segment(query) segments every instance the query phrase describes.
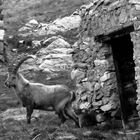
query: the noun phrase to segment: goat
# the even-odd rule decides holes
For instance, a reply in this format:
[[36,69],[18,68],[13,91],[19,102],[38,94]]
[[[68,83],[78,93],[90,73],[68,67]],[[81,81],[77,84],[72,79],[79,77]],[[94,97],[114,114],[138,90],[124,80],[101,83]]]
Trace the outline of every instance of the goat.
[[5,80],[5,85],[10,88],[12,87],[15,91],[16,94],[20,100],[24,108],[25,107],[26,107],[27,115],[27,123],[29,124],[31,121],[31,116],[33,112],[33,109],[36,109],[50,111],[55,111],[58,115],[60,118],[62,123],[64,123],[66,121],[67,117],[73,120],[78,127],[79,127],[79,123],[78,118],[74,111],[72,107],[72,102],[74,99],[74,94],[67,86],[63,85],[46,85],[39,83],[33,83],[28,80],[19,72],[18,71],[19,68],[23,62],[30,58],[34,58],[32,56],[28,56],[20,60],[18,64],[14,66],[8,68],[8,76],[6,82]]

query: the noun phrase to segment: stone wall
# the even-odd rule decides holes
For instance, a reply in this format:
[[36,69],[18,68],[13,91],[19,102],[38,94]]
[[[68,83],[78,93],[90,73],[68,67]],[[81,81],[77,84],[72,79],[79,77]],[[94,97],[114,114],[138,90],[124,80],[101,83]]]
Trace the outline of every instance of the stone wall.
[[[133,43],[134,47],[134,52],[133,59],[136,65],[135,70],[135,74],[137,85],[137,95],[138,99],[137,100],[137,104],[138,104],[137,108],[140,116],[140,84],[139,80],[140,74],[139,59],[140,55],[139,51],[140,46],[139,41],[140,34],[139,30],[140,24],[139,18],[140,12],[140,2],[137,0],[106,0],[102,0],[100,1],[94,1],[88,5],[83,8],[84,9],[81,15],[82,20],[81,25],[79,29],[80,34],[79,35],[79,41],[72,46],[76,49],[73,53],[73,59],[75,62],[74,68],[72,72],[72,77],[76,79],[77,91],[77,97],[78,107],[82,110],[96,110],[97,113],[102,114],[108,114],[114,117],[120,106],[120,102],[118,92],[118,87],[116,77],[116,75],[111,47],[110,47],[105,43],[101,40],[98,40],[100,36],[103,39],[110,39],[118,34],[113,34],[120,30],[130,26],[134,26],[134,30],[128,31],[131,35],[131,39]],[[125,32],[121,32],[121,34],[125,34],[127,31]]]
[[3,2],[4,1],[0,0],[0,59],[3,60],[3,53],[2,55],[3,49],[3,42],[5,33],[4,24],[2,10],[2,6]]

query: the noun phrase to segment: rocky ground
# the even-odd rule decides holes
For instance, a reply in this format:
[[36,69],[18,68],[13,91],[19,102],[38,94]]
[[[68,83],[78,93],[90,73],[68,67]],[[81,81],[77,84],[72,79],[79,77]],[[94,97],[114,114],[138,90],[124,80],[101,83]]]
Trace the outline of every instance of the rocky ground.
[[[7,90],[3,85],[3,84],[2,80],[0,84],[1,85],[0,90],[1,88],[0,101],[0,111],[1,109],[0,118],[0,140],[53,140],[93,140],[91,139],[100,140],[122,140],[126,139],[126,138],[122,130],[119,126],[115,125],[113,126],[109,125],[97,126],[78,128],[75,127],[74,123],[70,120],[68,120],[65,124],[65,125],[60,126],[60,121],[58,117],[53,113],[55,112],[48,112],[35,110],[32,116],[32,121],[31,125],[27,125],[26,122],[26,112],[24,108],[22,108],[17,99],[15,95],[11,93],[11,90]],[[136,132],[131,132],[127,134],[127,140],[134,140],[132,139],[138,140],[139,136],[138,131],[134,131]],[[0,77],[4,81],[5,77],[1,76]],[[121,126],[120,122],[119,125]]]
[[[69,120],[64,124],[66,125],[60,125],[60,121],[57,115],[54,114],[54,112],[48,112],[35,110],[32,116],[32,123],[29,125],[27,125],[26,120],[26,112],[24,108],[22,108],[17,98],[13,92],[13,91],[8,89],[4,86],[4,82],[6,78],[6,76],[1,75],[0,78],[0,131],[0,140],[94,140],[92,139],[99,140],[139,140],[139,136],[140,134],[138,130],[137,131],[133,129],[133,130],[127,132],[127,135],[124,135],[124,133],[121,126],[122,126],[120,121],[116,122],[112,122],[112,124],[105,124],[94,126],[79,128],[75,127],[73,121]],[[66,83],[66,78],[60,80]],[[53,83],[56,82],[60,82],[56,79],[54,79]],[[40,77],[36,78],[41,81],[43,79]],[[134,128],[135,124],[133,122],[132,124],[132,128]]]

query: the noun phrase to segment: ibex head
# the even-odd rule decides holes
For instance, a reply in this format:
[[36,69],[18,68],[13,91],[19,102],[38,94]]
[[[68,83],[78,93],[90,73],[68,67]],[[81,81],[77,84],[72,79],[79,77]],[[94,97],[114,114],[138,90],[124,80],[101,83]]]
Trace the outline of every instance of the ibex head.
[[18,74],[17,75],[18,71],[18,70],[22,63],[28,59],[32,58],[33,59],[35,58],[32,56],[27,56],[23,58],[15,65],[12,65],[12,64],[8,66],[8,74],[6,82],[5,80],[5,85],[10,88],[11,87],[15,87],[16,86],[16,82]]

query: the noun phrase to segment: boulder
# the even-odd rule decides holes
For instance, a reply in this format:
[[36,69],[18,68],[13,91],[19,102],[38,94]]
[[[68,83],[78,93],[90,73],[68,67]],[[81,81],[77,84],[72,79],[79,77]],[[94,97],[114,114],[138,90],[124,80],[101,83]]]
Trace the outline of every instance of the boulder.
[[64,33],[70,30],[78,28],[80,26],[81,18],[79,15],[73,15],[69,16],[57,19],[55,21],[48,23],[37,23],[39,22],[33,19],[31,20],[26,24],[17,31],[19,31],[19,35],[23,37],[32,35],[36,37],[41,36],[52,35],[50,36],[55,35],[57,35],[59,33]]
[[109,111],[112,107],[113,106],[112,102],[109,102],[108,104],[101,106],[101,110],[105,112],[105,111]]
[[69,54],[69,50],[71,53],[72,49],[71,47],[70,49],[70,44],[61,38],[58,38],[49,45],[47,47],[40,49],[37,53],[37,64],[41,70],[50,72],[54,71],[58,71],[65,70],[69,69],[73,62],[72,61],[72,56],[73,55]]
[[109,79],[110,77],[110,73],[106,72],[104,74],[100,79],[101,82],[103,82]]
[[138,0],[129,0],[129,3],[136,4],[140,4],[140,1]]
[[4,39],[5,31],[6,30],[0,29],[0,40],[3,40]]
[[73,15],[71,16],[65,17],[60,19],[56,19],[53,23],[55,25],[58,27],[59,27],[65,30],[66,31],[76,28],[78,28],[80,24],[81,18],[79,15]]
[[85,103],[81,103],[79,106],[79,109],[84,110],[88,110],[90,106],[90,103],[88,102],[83,102]]
[[79,82],[83,79],[85,78],[85,74],[82,70],[78,69],[73,69],[71,72],[71,79],[75,80]]
[[[73,63],[72,58],[72,54],[68,53],[71,52],[73,50],[70,46],[70,44],[63,39],[61,38],[59,38],[55,40],[47,46],[43,48],[42,48],[35,54],[36,58],[33,64],[29,62],[31,60],[27,60],[22,66],[22,70],[29,69],[27,70],[39,71],[46,72],[50,73],[50,76],[54,77],[54,75],[56,76],[60,74],[57,72],[64,71],[69,71]],[[33,63],[33,60],[32,61]]]

